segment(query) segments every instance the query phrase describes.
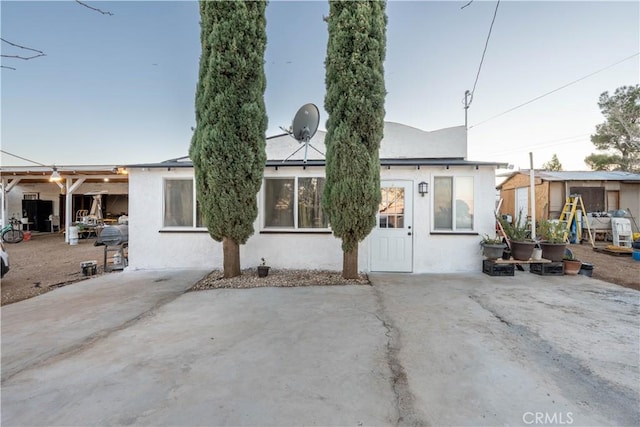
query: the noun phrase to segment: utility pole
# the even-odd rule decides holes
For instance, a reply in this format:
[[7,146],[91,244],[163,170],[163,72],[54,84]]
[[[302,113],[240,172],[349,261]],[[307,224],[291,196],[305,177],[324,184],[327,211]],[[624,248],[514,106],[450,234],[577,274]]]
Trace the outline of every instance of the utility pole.
[[470,92],[471,91],[467,90],[465,92],[464,104],[465,114],[465,129],[468,129],[468,110],[470,105],[469,98]]

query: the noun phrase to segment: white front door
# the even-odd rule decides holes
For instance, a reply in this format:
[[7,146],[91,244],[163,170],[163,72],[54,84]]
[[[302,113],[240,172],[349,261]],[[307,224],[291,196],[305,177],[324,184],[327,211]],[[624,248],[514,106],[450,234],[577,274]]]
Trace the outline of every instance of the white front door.
[[377,217],[377,223],[370,236],[371,254],[370,264],[371,271],[386,272],[412,272],[412,242],[413,236],[412,207],[413,183],[409,181],[381,181],[381,201]]

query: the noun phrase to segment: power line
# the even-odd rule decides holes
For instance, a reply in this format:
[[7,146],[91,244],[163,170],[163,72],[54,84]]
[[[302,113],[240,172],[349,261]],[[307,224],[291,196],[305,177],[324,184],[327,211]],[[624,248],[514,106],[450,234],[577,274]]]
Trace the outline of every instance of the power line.
[[461,7],[461,9],[467,8],[466,7],[471,5],[471,3],[475,0],[470,0],[470,1]]
[[[571,144],[575,144],[583,141],[585,137],[591,135],[587,133],[553,140],[545,141],[533,144],[523,147],[497,151],[493,152],[483,152],[484,155],[503,154],[508,154],[529,151],[546,148],[558,146]],[[502,145],[498,143],[497,145]]]
[[496,6],[487,37],[481,59],[474,83],[473,88],[471,92],[469,102],[466,106],[466,108],[471,105],[475,92],[477,84],[483,63],[492,31],[493,26],[496,18],[498,9],[501,0],[497,0]]
[[8,152],[0,149],[0,152],[25,161],[36,164],[37,165],[47,167],[47,165],[22,157]]
[[638,56],[640,52],[634,54],[598,70],[555,89],[544,94],[536,97],[528,101],[518,105],[503,112],[482,121],[474,125],[469,127],[469,129],[476,127],[482,124],[501,116],[520,108],[540,99],[558,91],[579,82],[592,76],[615,66],[621,63]]

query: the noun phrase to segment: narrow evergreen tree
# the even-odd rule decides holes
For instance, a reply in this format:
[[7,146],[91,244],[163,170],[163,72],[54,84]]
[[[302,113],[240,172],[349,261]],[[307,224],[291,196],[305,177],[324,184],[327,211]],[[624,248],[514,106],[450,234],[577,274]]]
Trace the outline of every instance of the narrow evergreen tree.
[[383,64],[386,50],[386,19],[384,1],[330,1],[330,13],[327,19],[329,36],[326,61],[326,85],[325,108],[329,115],[326,125],[326,182],[323,195],[323,208],[327,213],[333,234],[342,239],[343,259],[343,278],[356,278],[358,274],[358,243],[366,237],[375,225],[375,218],[380,200],[380,173],[379,150],[384,128],[384,103],[386,95]]
[[265,144],[265,134],[267,123],[264,95],[266,84],[263,61],[266,44],[266,22],[265,15],[266,1],[200,1],[201,27],[201,52],[199,78],[195,100],[196,116],[196,128],[191,142],[190,155],[194,165],[196,180],[197,198],[210,234],[214,240],[223,242],[223,265],[225,278],[240,275],[239,245],[244,244],[253,233],[253,224],[257,215],[256,195],[260,188],[266,161]]

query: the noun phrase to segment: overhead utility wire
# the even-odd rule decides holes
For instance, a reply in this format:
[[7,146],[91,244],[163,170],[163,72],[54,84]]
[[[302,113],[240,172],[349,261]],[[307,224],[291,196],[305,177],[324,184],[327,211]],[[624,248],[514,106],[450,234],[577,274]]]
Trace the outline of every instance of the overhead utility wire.
[[522,152],[529,152],[535,149],[540,149],[565,145],[580,143],[582,143],[585,137],[590,134],[582,134],[580,135],[554,140],[533,144],[526,146],[518,148],[508,149],[504,150],[483,152],[484,155],[503,154],[508,154]]
[[22,157],[8,152],[0,149],[0,152],[17,158],[28,162],[33,163],[40,166],[48,167],[48,166],[38,162]]
[[501,0],[497,0],[496,6],[487,37],[481,59],[474,83],[473,88],[471,92],[469,101],[465,108],[467,108],[471,105],[481,70],[485,56],[492,31],[493,26],[496,18],[498,9]]
[[470,0],[470,1],[461,7],[461,9],[463,9],[470,5],[471,5],[471,2],[472,4],[474,0]]
[[515,110],[531,103],[549,95],[558,91],[592,76],[637,56],[640,54],[640,51],[634,54],[623,59],[591,73],[544,94],[536,97],[530,100],[501,113],[484,120],[474,125],[469,127],[469,129],[476,127],[482,124]]

